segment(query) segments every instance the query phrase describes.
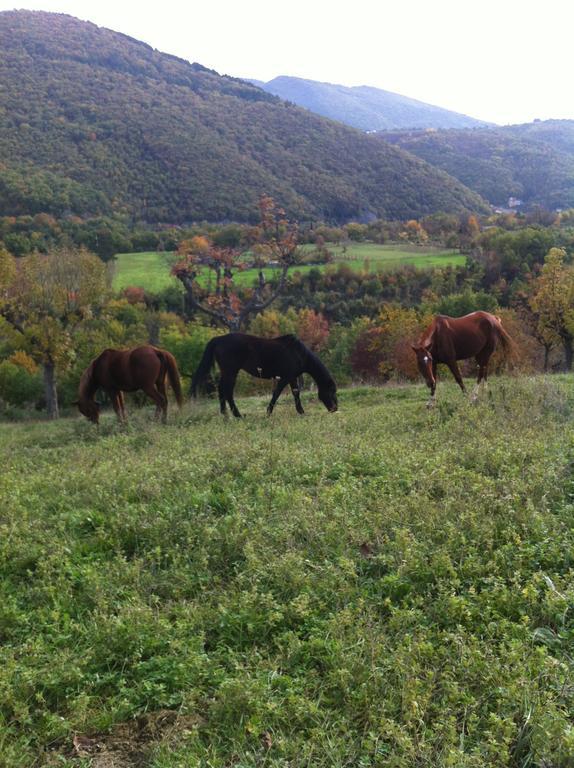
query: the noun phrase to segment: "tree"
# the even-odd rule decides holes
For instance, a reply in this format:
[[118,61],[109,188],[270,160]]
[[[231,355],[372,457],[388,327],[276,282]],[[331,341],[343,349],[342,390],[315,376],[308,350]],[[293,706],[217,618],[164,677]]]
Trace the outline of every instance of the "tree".
[[42,368],[46,403],[50,418],[58,418],[59,412],[56,379],[56,371],[67,368],[74,354],[74,335],[103,303],[107,290],[106,267],[98,257],[83,249],[59,247],[44,255],[36,253],[17,260],[5,253],[0,254],[0,315],[19,335],[21,345]]
[[[283,210],[276,207],[272,198],[263,195],[259,202],[261,223],[250,231],[250,251],[243,251],[237,248],[216,246],[204,237],[195,237],[179,244],[178,253],[182,258],[172,269],[173,274],[181,281],[185,289],[188,309],[202,312],[231,331],[238,331],[245,327],[250,317],[264,311],[283,291],[289,270],[298,260],[298,226],[288,221]],[[254,287],[240,292],[236,283],[237,273],[252,268],[257,269],[257,281]],[[278,279],[272,283],[267,280],[265,271],[269,267],[279,269]]]
[[543,336],[551,339],[553,334],[559,339],[563,347],[565,367],[568,371],[572,370],[574,355],[574,269],[564,264],[566,253],[563,249],[553,247],[547,254],[541,274],[534,282],[534,292],[530,300],[531,309],[538,315],[538,332]]
[[406,222],[404,229],[399,235],[400,238],[416,244],[423,244],[427,243],[429,238],[427,233],[421,224],[413,219]]

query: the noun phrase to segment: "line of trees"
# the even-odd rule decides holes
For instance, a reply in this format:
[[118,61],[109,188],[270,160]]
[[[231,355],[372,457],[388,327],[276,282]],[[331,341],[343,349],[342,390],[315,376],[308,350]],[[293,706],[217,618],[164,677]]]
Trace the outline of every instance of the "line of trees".
[[[567,215],[561,217],[561,226],[493,226],[481,231],[473,217],[458,221],[459,232],[463,223],[471,251],[466,267],[435,270],[404,269],[393,272],[354,272],[344,265],[335,270],[291,274],[300,257],[300,231],[270,197],[260,199],[260,224],[235,230],[220,228],[211,236],[196,234],[180,241],[174,272],[184,287],[186,301],[183,319],[163,310],[160,302],[139,289],[127,289],[121,299],[111,294],[107,265],[86,247],[60,243],[18,258],[2,247],[0,253],[0,399],[23,402],[37,398],[40,372],[45,407],[52,418],[59,416],[58,382],[64,387],[64,402],[69,402],[82,368],[104,347],[149,342],[166,344],[183,362],[184,373],[190,373],[205,341],[220,330],[247,330],[262,335],[295,332],[321,353],[343,381],[355,379],[383,381],[393,377],[417,377],[408,345],[434,312],[458,315],[480,308],[505,314],[505,321],[522,343],[524,367],[548,369],[560,365],[571,371],[574,360],[574,268],[570,262],[574,239]],[[257,282],[247,287],[238,279],[244,269],[257,267]],[[403,229],[414,239],[423,237],[421,223],[406,222]],[[346,226],[345,236],[362,237],[351,225]],[[436,217],[425,222],[428,228],[443,221]],[[321,248],[324,230],[313,235]]]

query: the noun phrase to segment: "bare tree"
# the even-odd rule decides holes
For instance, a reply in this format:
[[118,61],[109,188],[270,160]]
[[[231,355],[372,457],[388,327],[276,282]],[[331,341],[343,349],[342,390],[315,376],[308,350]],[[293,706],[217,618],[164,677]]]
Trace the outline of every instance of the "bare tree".
[[[181,282],[185,289],[187,306],[192,310],[202,312],[231,331],[238,331],[245,327],[249,318],[265,310],[284,290],[289,269],[299,261],[297,224],[288,221],[283,210],[276,207],[272,198],[263,195],[259,201],[261,220],[259,226],[253,228],[244,249],[216,247],[202,236],[181,242],[177,253],[183,258],[174,265],[172,272]],[[255,285],[239,290],[236,280],[238,274],[248,269],[258,270]],[[277,279],[271,282],[266,278],[266,270],[275,269]]]

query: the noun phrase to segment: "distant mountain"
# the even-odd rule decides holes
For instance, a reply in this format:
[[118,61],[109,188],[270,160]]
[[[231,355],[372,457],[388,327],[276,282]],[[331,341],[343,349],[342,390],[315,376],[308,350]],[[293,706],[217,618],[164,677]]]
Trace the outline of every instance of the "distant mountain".
[[160,52],[139,41],[66,15],[24,11],[0,12],[0,215],[43,212],[87,215],[117,211],[148,222],[180,223],[201,220],[253,220],[256,216],[259,194],[271,194],[292,216],[337,221],[378,216],[402,219],[435,211],[485,210],[486,202],[452,178],[398,148],[284,102],[250,84]]
[[489,201],[493,205],[506,206],[510,197],[520,199],[524,208],[539,206],[549,209],[574,207],[574,121],[562,120],[549,120],[505,127],[467,131],[408,131],[382,132],[377,136],[408,151],[455,177]]
[[469,128],[488,125],[482,121],[394,93],[369,86],[350,87],[287,76],[279,76],[266,83],[256,80],[248,81],[273,94],[316,113],[366,131],[412,128]]

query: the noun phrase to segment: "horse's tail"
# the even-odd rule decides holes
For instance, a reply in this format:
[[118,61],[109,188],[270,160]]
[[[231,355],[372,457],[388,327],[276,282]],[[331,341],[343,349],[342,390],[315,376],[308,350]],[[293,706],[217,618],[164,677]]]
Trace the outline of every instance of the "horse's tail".
[[516,356],[517,349],[516,344],[512,338],[504,328],[500,317],[496,317],[495,329],[497,338],[501,345],[504,353],[504,357],[512,361]]
[[183,401],[179,371],[175,357],[169,352],[165,350],[161,350],[161,356],[164,362],[171,387],[173,389],[178,406],[181,408]]
[[218,336],[208,341],[199,365],[192,378],[191,387],[191,393],[194,398],[197,397],[198,388],[203,384],[209,375],[214,362],[215,352],[216,345],[218,341]]

